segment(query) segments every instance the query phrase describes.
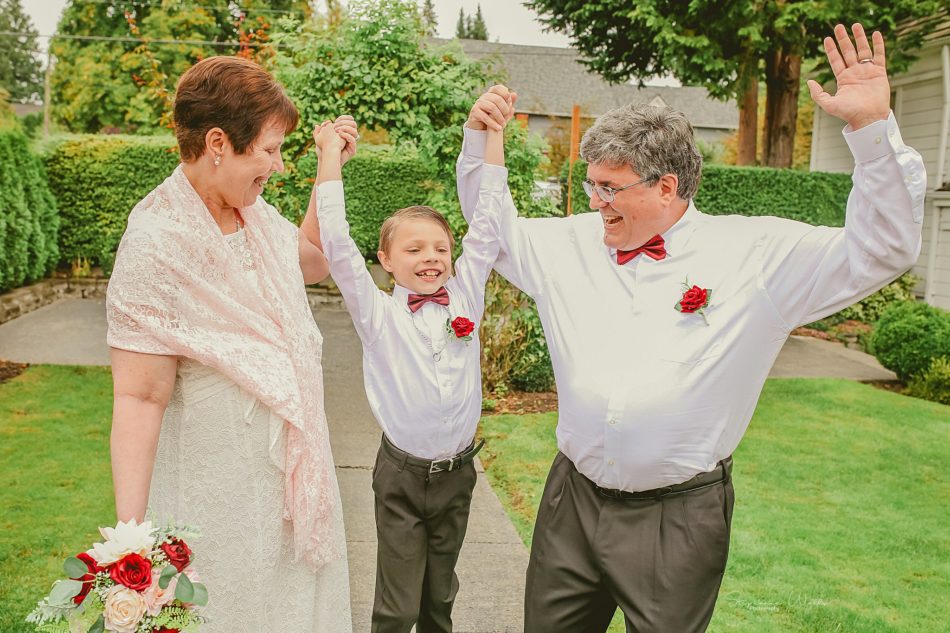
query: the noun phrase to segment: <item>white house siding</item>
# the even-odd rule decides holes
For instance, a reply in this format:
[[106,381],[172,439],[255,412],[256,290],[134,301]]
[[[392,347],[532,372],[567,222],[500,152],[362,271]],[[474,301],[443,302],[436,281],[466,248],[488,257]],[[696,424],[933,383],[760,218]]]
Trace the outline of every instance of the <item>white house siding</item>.
[[[919,60],[905,73],[891,79],[893,109],[905,143],[920,152],[928,172],[928,193],[924,218],[922,252],[912,272],[923,280],[916,291],[931,304],[950,310],[950,193],[933,191],[940,186],[937,177],[943,98],[941,45],[930,45],[921,51]],[[811,170],[818,171],[849,173],[853,170],[853,159],[841,134],[844,123],[817,108],[813,128]],[[935,236],[933,231],[934,220],[939,212],[941,225]],[[928,266],[933,266],[933,279],[927,280]],[[944,171],[950,174],[950,154]],[[933,248],[934,236],[938,247]],[[936,252],[931,262],[931,251]],[[950,142],[949,136],[943,143]]]

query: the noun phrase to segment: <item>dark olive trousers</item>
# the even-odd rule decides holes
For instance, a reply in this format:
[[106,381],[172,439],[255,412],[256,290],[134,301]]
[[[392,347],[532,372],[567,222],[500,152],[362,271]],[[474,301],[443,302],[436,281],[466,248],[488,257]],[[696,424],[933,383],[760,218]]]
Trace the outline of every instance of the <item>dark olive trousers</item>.
[[729,471],[721,465],[720,480],[692,490],[643,499],[624,499],[607,497],[579,472],[564,454],[557,454],[545,486],[537,518],[527,574],[525,606],[525,633],[604,633],[618,607],[624,612],[627,633],[702,633],[711,619],[727,560],[734,495]]
[[425,469],[395,458],[380,446],[373,474],[373,484],[378,545],[375,595],[371,629],[372,633],[408,633],[414,624],[418,633],[448,633],[452,631],[451,612],[459,586],[455,569],[467,527],[476,474],[474,463],[470,462],[456,470],[431,474]]

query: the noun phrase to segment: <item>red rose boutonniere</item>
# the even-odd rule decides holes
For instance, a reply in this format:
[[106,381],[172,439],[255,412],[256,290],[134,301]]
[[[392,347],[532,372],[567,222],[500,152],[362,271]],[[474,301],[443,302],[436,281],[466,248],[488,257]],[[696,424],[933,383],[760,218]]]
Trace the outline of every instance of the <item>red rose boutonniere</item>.
[[447,333],[467,343],[472,340],[472,334],[475,328],[475,324],[470,320],[464,317],[459,316],[452,320],[446,319],[446,327]]
[[705,314],[705,309],[709,304],[712,290],[702,288],[698,286],[689,284],[688,278],[683,284],[683,294],[680,300],[674,305],[674,309],[683,313],[698,313],[702,318],[708,327],[709,324]]

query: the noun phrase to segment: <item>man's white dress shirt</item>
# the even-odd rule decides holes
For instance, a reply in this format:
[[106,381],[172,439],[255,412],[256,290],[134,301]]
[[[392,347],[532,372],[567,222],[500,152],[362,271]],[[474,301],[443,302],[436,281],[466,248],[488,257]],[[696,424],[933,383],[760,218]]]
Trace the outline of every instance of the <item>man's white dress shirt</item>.
[[[443,459],[460,453],[472,443],[481,411],[480,347],[477,327],[484,311],[484,287],[498,253],[498,219],[507,177],[506,168],[487,165],[474,183],[473,200],[474,217],[462,242],[463,252],[455,263],[455,275],[444,284],[451,303],[446,307],[428,301],[414,314],[406,304],[410,291],[398,284],[391,295],[378,289],[355,242],[351,239],[345,213],[343,185],[340,181],[326,182],[318,186],[318,215],[321,237],[333,279],[341,292],[362,343],[364,382],[370,407],[384,433],[398,448],[423,459]],[[471,341],[465,342],[446,332],[446,321],[462,316],[476,323]]]
[[[604,245],[601,214],[594,212],[564,218],[520,219],[508,193],[501,212],[501,252],[494,268],[535,300],[551,354],[559,398],[558,447],[585,476],[604,487],[635,492],[680,483],[706,471],[733,453],[748,425],[769,370],[792,329],[834,313],[884,286],[909,268],[919,255],[926,175],[918,153],[903,144],[894,116],[845,135],[856,162],[844,228],[819,227],[775,217],[709,216],[690,205],[683,217],[663,235],[668,256],[659,262],[643,255],[620,267],[614,250]],[[457,168],[459,193],[466,218],[474,207],[484,155],[485,133],[467,129]],[[687,282],[712,291],[705,317],[674,310]]]

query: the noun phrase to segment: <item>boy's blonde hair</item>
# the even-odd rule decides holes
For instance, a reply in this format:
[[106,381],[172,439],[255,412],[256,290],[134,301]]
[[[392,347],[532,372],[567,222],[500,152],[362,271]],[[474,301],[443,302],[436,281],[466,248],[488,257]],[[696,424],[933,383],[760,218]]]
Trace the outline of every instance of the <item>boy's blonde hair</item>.
[[450,247],[454,248],[455,240],[450,225],[444,216],[436,210],[428,206],[416,205],[397,210],[383,222],[380,231],[379,250],[388,254],[393,236],[398,225],[404,220],[427,220],[437,223],[446,233],[450,243]]

